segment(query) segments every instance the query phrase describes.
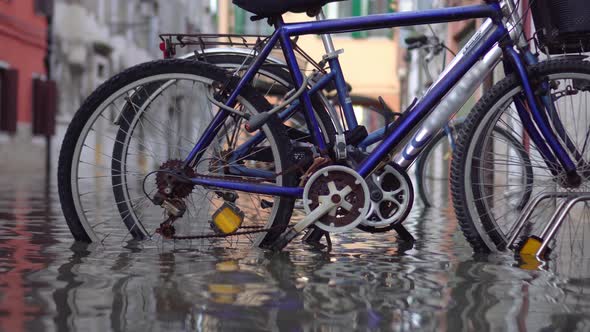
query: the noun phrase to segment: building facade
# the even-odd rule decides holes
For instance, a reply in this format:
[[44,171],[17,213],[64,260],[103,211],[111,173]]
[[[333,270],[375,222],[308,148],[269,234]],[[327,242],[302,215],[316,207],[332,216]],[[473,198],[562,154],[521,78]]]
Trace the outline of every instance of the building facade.
[[136,64],[161,57],[158,34],[166,32],[191,33],[200,32],[211,32],[214,28],[208,8],[208,0],[171,0],[167,1],[151,0],[57,0],[55,12],[53,66],[56,79],[59,83],[61,92],[59,100],[59,119],[63,122],[68,122],[84,99],[104,81],[118,72]]
[[35,105],[39,105],[44,101],[34,100],[40,96],[35,93],[36,82],[46,81],[47,75],[47,70],[45,61],[48,50],[48,24],[47,17],[52,11],[52,1],[20,0],[16,1],[0,1],[0,65],[0,152],[3,156],[0,160],[0,168],[7,169],[7,159],[12,159],[11,165],[19,165],[24,163],[17,155],[8,154],[13,151],[29,151],[38,157],[43,145],[29,144],[23,143],[31,143],[32,132],[33,112]]
[[162,58],[162,53],[159,48],[159,33],[212,33],[216,28],[207,0],[56,0],[53,33],[52,71],[54,79],[58,82],[59,90],[56,140],[52,147],[54,157],[58,154],[60,144],[66,129],[73,116],[82,103],[98,86],[111,77],[129,67],[147,61]]
[[[42,7],[38,5],[39,1],[29,0],[0,2],[0,42],[2,46],[0,53],[0,69],[2,73],[3,92],[16,94],[17,122],[25,124],[32,121],[32,100],[33,96],[32,89],[34,78],[45,76],[46,70],[44,61],[47,54],[47,26],[46,13]],[[2,116],[12,116],[3,109]],[[15,90],[11,91],[12,80],[16,80],[14,86]],[[11,96],[2,96],[2,98],[11,98]]]

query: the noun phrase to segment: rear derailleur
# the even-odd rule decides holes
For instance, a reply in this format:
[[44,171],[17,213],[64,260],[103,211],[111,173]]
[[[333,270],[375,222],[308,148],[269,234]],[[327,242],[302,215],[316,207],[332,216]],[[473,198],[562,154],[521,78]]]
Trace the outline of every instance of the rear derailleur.
[[183,200],[190,195],[195,185],[189,179],[196,175],[193,169],[184,165],[183,161],[172,159],[163,163],[157,172],[155,181],[157,188],[157,192],[151,200],[154,204],[162,207],[165,211],[167,218],[164,222],[162,222],[156,232],[166,238],[170,239],[174,237],[175,233],[174,222],[183,216],[187,209],[187,207]]
[[173,225],[174,222],[183,216],[187,208],[185,203],[180,199],[168,198],[160,193],[156,193],[153,200],[155,204],[159,205],[165,210],[168,217],[165,221],[160,224],[159,228],[156,229],[156,233],[161,235],[167,239],[172,239],[175,235],[175,229]]

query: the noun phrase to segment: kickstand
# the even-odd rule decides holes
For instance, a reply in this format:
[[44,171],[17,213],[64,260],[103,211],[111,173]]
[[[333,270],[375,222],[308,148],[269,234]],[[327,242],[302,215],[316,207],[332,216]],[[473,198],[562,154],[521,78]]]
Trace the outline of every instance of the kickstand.
[[[315,226],[311,226],[309,230],[306,234],[302,239],[302,242],[313,247],[314,249],[321,250],[326,249],[329,253],[332,248],[332,244],[329,232],[327,232]],[[322,237],[326,237],[326,246],[319,241],[321,241]]]
[[393,228],[398,234],[399,239],[407,243],[409,243],[413,245],[415,241],[415,239],[409,231],[400,223],[400,224],[395,225]]

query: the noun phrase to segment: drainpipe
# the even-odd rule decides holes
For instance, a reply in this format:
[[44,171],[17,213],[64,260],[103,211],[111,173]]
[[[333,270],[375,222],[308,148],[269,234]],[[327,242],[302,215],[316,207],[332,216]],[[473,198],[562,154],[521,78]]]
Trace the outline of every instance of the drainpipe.
[[[53,16],[53,6],[50,11],[46,13],[47,29],[47,38],[46,54],[44,59],[44,63],[46,72],[46,76],[48,81],[52,79],[51,64],[51,60],[53,40],[52,32],[53,30],[52,26]],[[45,164],[46,176],[46,180],[48,183],[50,178],[51,162],[51,136],[47,132],[45,136],[46,148],[46,157]]]

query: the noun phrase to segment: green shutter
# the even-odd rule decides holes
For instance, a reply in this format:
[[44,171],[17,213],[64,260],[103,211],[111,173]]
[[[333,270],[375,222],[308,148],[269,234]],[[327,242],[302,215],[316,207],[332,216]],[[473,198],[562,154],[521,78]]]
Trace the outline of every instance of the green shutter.
[[396,0],[388,0],[388,11],[389,13],[393,13],[393,12],[397,11],[397,4]]
[[[368,14],[369,0],[352,0],[352,15],[355,16],[364,16]],[[363,38],[367,38],[368,36],[368,32],[366,31],[354,31],[356,32],[352,32],[352,37],[356,39]]]
[[[397,10],[397,1],[395,0],[388,0],[388,12],[391,13],[396,12]],[[388,30],[388,37],[393,40],[395,29],[393,28]]]
[[234,7],[235,8],[234,15],[234,33],[237,34],[244,34],[245,32],[246,12],[240,8]]

